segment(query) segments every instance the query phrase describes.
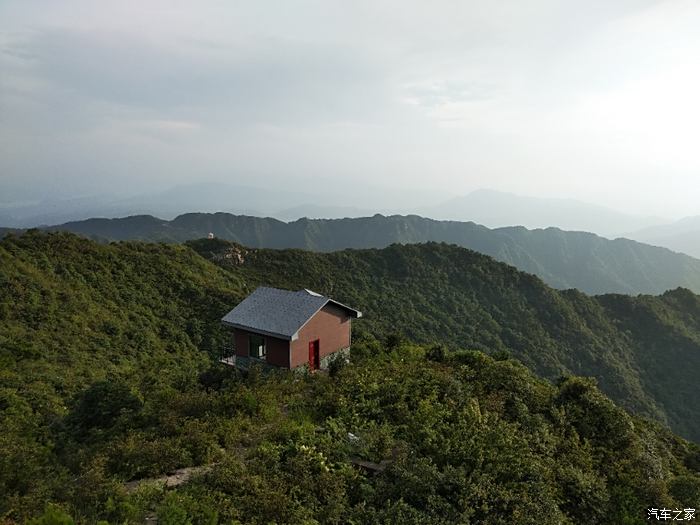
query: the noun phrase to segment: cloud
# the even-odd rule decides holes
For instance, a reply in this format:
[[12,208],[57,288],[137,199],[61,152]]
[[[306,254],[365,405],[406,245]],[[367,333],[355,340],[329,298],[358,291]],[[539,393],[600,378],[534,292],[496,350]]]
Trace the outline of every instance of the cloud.
[[2,52],[7,55],[22,60],[25,75],[43,79],[45,88],[42,93],[30,92],[27,97],[52,96],[59,91],[74,100],[105,103],[129,110],[137,110],[162,116],[198,115],[215,120],[228,119],[238,122],[287,123],[305,124],[309,121],[328,121],[369,115],[388,103],[386,88],[380,72],[367,57],[357,56],[347,49],[318,47],[282,39],[264,39],[254,42],[207,45],[194,41],[159,42],[141,34],[59,29],[55,28],[34,33]]
[[[9,1],[0,4],[0,179],[85,181],[94,186],[120,179],[131,187],[193,181],[201,177],[238,178],[252,184],[261,176],[292,188],[306,179],[334,186],[382,181],[390,187],[436,188],[460,194],[484,186],[524,193],[598,200],[610,205],[644,208],[663,200],[690,212],[699,197],[688,177],[700,167],[693,142],[700,119],[696,94],[700,84],[695,65],[700,42],[696,29],[700,15],[693,2],[640,0],[564,2],[556,0],[430,2],[292,0],[283,3],[202,1],[194,4],[159,0],[104,3],[85,0]],[[688,187],[682,193],[670,189],[671,183]],[[657,182],[662,171],[667,188]]]

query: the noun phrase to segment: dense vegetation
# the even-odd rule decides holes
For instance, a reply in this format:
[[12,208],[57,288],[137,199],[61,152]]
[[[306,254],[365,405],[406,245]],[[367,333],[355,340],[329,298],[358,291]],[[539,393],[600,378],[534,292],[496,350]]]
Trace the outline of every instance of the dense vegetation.
[[[646,523],[646,506],[697,507],[700,503],[700,450],[659,426],[631,416],[608,400],[590,380],[563,376],[554,385],[538,379],[505,353],[510,351],[532,367],[559,374],[569,365],[619,356],[619,367],[656,348],[670,373],[673,360],[696,351],[698,297],[681,290],[660,298],[599,297],[552,291],[535,278],[461,248],[435,244],[327,254],[247,249],[218,241],[192,243],[197,250],[220,264],[212,264],[187,246],[132,243],[102,245],[67,234],[30,233],[0,241],[0,517],[13,523],[44,514],[36,523],[86,522],[139,523],[155,513],[161,523]],[[224,339],[218,317],[260,283],[306,285],[363,309],[368,317],[358,324],[351,364],[333,368],[331,375],[299,376],[289,373],[241,376],[213,362]],[[195,465],[210,465],[186,484],[170,492],[153,482],[129,487],[125,483]],[[577,347],[574,340],[597,327],[602,340],[615,345],[626,338],[628,346],[600,357],[592,335]],[[386,469],[376,474],[353,465],[353,457],[384,464]],[[635,338],[653,334],[653,346],[638,348]],[[458,347],[496,351],[496,359]],[[566,337],[575,321],[582,325]]]
[[591,297],[576,291],[555,291],[536,278],[479,254],[454,246],[435,244],[395,246],[380,250],[352,250],[323,254],[294,250],[249,250],[222,240],[190,242],[190,246],[230,271],[231,275],[253,286],[264,284],[293,289],[310,288],[362,309],[366,316],[362,328],[383,337],[397,330],[417,343],[437,342],[457,348],[479,349],[488,352],[510,352],[539,375],[554,380],[564,373],[597,377],[604,392],[628,409],[667,423],[682,435],[700,442],[700,390],[696,388],[696,375],[700,367],[700,297],[680,288],[658,297],[614,295]]
[[324,252],[350,248],[381,248],[396,243],[448,242],[474,250],[538,276],[551,286],[561,289],[575,288],[590,294],[613,293],[640,294],[658,294],[682,286],[700,294],[700,260],[662,248],[647,245],[625,239],[610,240],[589,233],[564,231],[554,228],[531,230],[520,227],[491,229],[469,222],[438,221],[416,216],[382,216],[348,219],[302,219],[287,223],[275,219],[233,215],[225,213],[208,214],[194,213],[179,216],[170,222],[149,216],[137,216],[118,219],[92,219],[64,224],[51,229],[73,232],[101,240],[134,240],[179,242],[206,237],[210,231],[220,238],[256,248],[297,248]]

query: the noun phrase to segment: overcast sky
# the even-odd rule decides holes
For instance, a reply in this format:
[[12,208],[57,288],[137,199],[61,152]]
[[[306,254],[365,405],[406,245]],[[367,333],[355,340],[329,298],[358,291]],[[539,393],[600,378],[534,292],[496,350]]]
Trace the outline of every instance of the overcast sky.
[[631,211],[676,217],[700,213],[700,1],[591,0],[587,2],[554,0],[355,1],[117,1],[0,1],[0,190],[44,187],[57,194],[103,191],[133,192],[201,180],[316,189],[368,184],[436,189],[456,196],[482,187],[530,195],[575,198]]

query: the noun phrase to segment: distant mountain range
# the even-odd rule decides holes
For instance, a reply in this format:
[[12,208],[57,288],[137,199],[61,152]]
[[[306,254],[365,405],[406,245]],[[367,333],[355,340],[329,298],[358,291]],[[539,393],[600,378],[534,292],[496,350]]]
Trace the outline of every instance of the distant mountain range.
[[[244,185],[211,182],[176,186],[149,193],[132,196],[124,196],[105,194],[75,198],[57,198],[52,196],[35,200],[19,199],[15,202],[0,202],[0,226],[26,228],[86,219],[93,217],[117,217],[147,214],[171,219],[184,212],[226,212],[259,216],[271,216],[284,220],[293,220],[304,216],[335,218],[370,215],[375,212],[411,207],[417,202],[438,201],[441,197],[412,190],[393,189],[388,196],[386,191],[366,188],[362,191],[346,188],[337,192],[322,190],[307,192],[276,187],[266,188]],[[352,205],[360,202],[362,206]]]
[[609,237],[615,237],[665,223],[666,219],[625,214],[611,209],[570,199],[537,198],[484,189],[475,191],[467,195],[449,199],[443,194],[434,194],[399,188],[344,188],[340,190],[321,190],[309,191],[287,190],[279,186],[268,188],[212,182],[177,186],[132,197],[103,195],[68,199],[51,197],[30,201],[25,197],[14,202],[0,202],[0,225],[7,227],[33,227],[99,217],[121,217],[135,215],[150,215],[171,219],[185,212],[224,212],[257,216],[266,216],[288,221],[300,218],[352,218],[370,216],[377,212],[387,215],[417,215],[445,220],[472,221],[492,228],[518,225],[530,228],[556,227],[572,231],[586,231]]
[[700,216],[694,216],[685,218],[679,221],[669,224],[649,227],[633,233],[629,233],[629,237],[639,241],[658,246],[662,246],[677,251],[685,253],[692,256],[700,258]]
[[700,260],[665,249],[625,239],[609,240],[590,233],[569,232],[554,228],[531,230],[521,227],[512,227],[492,229],[469,222],[440,221],[414,216],[382,216],[341,219],[301,219],[288,223],[275,219],[217,213],[212,214],[196,213],[181,215],[170,221],[148,216],[136,216],[117,219],[93,219],[54,226],[45,229],[69,231],[98,240],[131,240],[179,242],[205,237],[211,231],[218,238],[234,241],[253,248],[296,248],[325,252],[349,248],[380,248],[396,243],[408,244],[432,241],[451,243],[472,249],[514,266],[523,271],[537,275],[550,285],[560,289],[575,288],[590,293],[658,294],[681,286],[700,293]]
[[297,203],[313,200],[310,195],[278,191],[264,191],[257,188],[210,183],[171,187],[155,193],[147,193],[132,197],[116,196],[107,194],[71,199],[60,199],[49,198],[13,206],[0,206],[0,224],[4,226],[17,227],[33,227],[41,225],[61,223],[95,217],[114,217],[144,214],[151,214],[171,218],[185,211],[229,211],[257,215],[265,214],[271,207],[276,210],[289,205],[289,201]]
[[664,220],[656,217],[625,214],[608,208],[571,199],[543,198],[531,197],[484,189],[475,191],[465,196],[454,198],[438,205],[421,209],[419,215],[440,219],[466,221],[473,221],[493,228],[517,225],[533,228],[557,227],[564,230],[593,232],[600,235],[614,237],[630,231],[646,228],[660,223]]

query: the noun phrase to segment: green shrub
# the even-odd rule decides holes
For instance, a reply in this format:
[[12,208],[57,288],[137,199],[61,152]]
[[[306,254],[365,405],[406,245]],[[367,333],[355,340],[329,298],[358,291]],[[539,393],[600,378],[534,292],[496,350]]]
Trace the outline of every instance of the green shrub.
[[77,433],[77,436],[84,437],[92,430],[105,430],[113,427],[120,420],[127,420],[136,416],[142,407],[142,403],[138,396],[134,394],[130,386],[124,382],[114,379],[94,383],[75,398],[70,411],[66,419],[69,428]]
[[28,521],[28,525],[75,525],[74,519],[58,506],[54,505],[49,505],[41,516]]

